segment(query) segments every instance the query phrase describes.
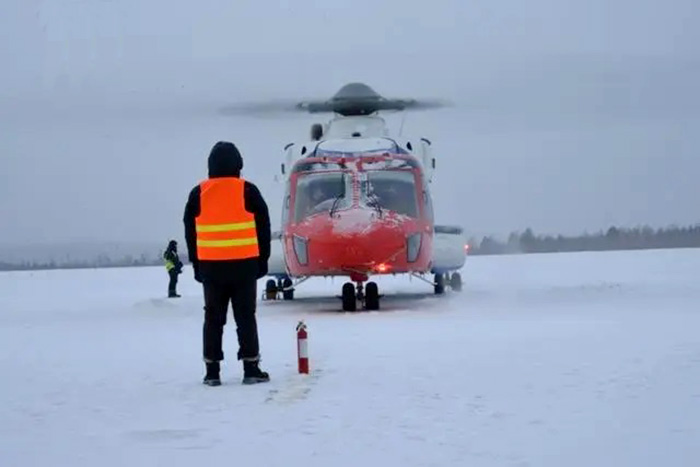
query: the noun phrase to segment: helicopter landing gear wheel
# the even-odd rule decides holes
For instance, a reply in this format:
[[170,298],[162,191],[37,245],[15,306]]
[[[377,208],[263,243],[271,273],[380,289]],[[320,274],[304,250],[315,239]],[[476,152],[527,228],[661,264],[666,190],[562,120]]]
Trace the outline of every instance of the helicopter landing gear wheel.
[[456,272],[451,275],[450,281],[450,285],[451,289],[458,292],[462,290],[462,279],[460,274]]
[[266,281],[265,294],[265,299],[268,300],[276,300],[277,298],[278,291],[277,284],[274,279],[270,279]]
[[379,293],[377,284],[374,282],[368,282],[365,289],[365,308],[368,310],[379,310],[380,306],[379,301]]
[[439,274],[435,274],[434,279],[434,293],[438,295],[444,294],[445,290],[445,276],[442,274],[437,273]]
[[356,311],[356,294],[354,285],[349,282],[343,283],[342,292],[342,305],[343,311]]
[[293,284],[292,280],[290,278],[286,278],[281,282],[281,286],[280,288],[283,292],[283,299],[286,300],[293,300],[294,298],[294,289],[292,288]]

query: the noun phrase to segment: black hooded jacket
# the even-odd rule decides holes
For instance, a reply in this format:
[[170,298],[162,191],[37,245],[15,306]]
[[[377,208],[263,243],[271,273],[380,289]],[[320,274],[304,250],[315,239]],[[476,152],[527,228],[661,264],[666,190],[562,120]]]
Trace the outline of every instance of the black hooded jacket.
[[[223,261],[200,261],[197,257],[195,219],[200,213],[200,196],[201,190],[199,185],[195,186],[190,193],[185,208],[184,216],[185,236],[189,259],[193,266],[195,273],[195,277],[198,281],[215,282],[228,282],[235,281],[240,278],[253,276],[259,278],[266,275],[270,253],[271,235],[269,213],[268,208],[259,190],[253,183],[245,181],[244,190],[245,209],[254,215],[255,219],[260,254],[258,258]],[[242,157],[233,143],[227,142],[219,142],[213,147],[208,160],[209,178],[226,177],[240,177],[240,172],[243,166]]]

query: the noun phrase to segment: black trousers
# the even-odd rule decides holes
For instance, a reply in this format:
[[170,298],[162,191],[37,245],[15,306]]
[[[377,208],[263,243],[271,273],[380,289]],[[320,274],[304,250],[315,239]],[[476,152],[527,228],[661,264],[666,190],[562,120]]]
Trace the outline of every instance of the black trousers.
[[178,274],[177,270],[174,268],[169,271],[168,272],[170,278],[168,286],[168,295],[172,295],[176,294],[176,291],[178,279]]
[[229,282],[204,282],[204,300],[203,355],[205,361],[220,361],[224,359],[223,344],[223,329],[227,321],[228,308],[229,302],[232,306],[234,319],[236,324],[237,336],[239,350],[237,356],[238,360],[257,361],[259,357],[259,346],[256,316],[257,282],[256,277],[252,276]]

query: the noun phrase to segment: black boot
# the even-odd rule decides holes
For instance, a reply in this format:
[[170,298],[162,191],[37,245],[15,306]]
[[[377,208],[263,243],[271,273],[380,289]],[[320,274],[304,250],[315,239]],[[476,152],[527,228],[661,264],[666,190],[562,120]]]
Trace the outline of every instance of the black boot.
[[242,383],[245,384],[254,384],[258,383],[267,382],[270,380],[269,374],[263,371],[259,367],[259,361],[243,361],[244,373],[244,377]]
[[220,374],[220,366],[219,362],[206,362],[206,374],[203,383],[210,386],[217,386],[221,385]]

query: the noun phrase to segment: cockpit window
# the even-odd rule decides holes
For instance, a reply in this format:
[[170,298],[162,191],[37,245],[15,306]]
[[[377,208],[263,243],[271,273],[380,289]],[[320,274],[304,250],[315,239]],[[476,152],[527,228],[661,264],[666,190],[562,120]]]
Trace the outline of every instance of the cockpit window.
[[383,210],[395,212],[395,213],[412,217],[418,217],[418,205],[416,199],[416,195],[415,180],[413,172],[409,171],[389,170],[367,171],[367,179],[363,186],[362,198],[364,203],[369,206],[378,207]]
[[329,213],[332,209],[336,210],[349,207],[352,201],[351,180],[345,172],[327,172],[325,173],[312,173],[300,175],[297,182],[294,207],[294,216],[295,222],[299,222],[309,216],[324,212]]

